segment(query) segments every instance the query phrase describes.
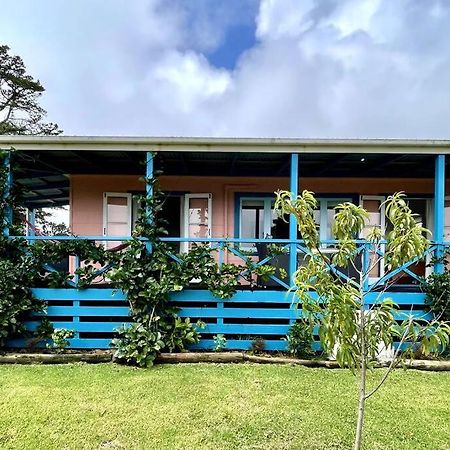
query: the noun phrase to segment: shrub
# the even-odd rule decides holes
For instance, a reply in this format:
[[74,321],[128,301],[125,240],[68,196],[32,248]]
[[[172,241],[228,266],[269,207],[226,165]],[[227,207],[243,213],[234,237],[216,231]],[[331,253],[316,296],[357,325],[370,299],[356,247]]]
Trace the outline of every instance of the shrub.
[[4,346],[7,340],[14,337],[22,334],[26,331],[24,321],[28,317],[32,311],[36,311],[43,308],[43,304],[38,302],[32,295],[28,287],[30,282],[30,268],[25,260],[19,262],[6,259],[0,261],[0,347]]
[[444,321],[450,321],[450,272],[447,268],[442,274],[436,273],[431,274],[422,284],[422,288],[426,296],[425,302],[429,309],[436,317],[440,317]]
[[47,344],[47,348],[53,349],[57,353],[63,353],[66,348],[70,346],[70,342],[67,340],[74,338],[75,334],[74,330],[64,329],[66,328],[55,328],[51,336],[52,343]]
[[148,367],[152,365],[158,353],[165,350],[170,352],[175,351],[184,351],[189,344],[199,343],[200,335],[197,329],[205,326],[200,320],[195,324],[191,323],[189,318],[183,319],[176,317],[173,322],[173,326],[169,326],[169,322],[165,322],[162,326],[154,325],[152,329],[140,323],[134,323],[130,325],[124,326],[118,329],[118,336],[113,340],[111,345],[115,347],[115,352],[114,356],[117,360],[143,367]]
[[111,344],[116,348],[114,356],[117,360],[143,367],[147,367],[153,364],[154,360],[164,345],[160,331],[152,331],[138,322],[128,326],[124,326],[118,329],[118,337],[112,340]]
[[313,340],[313,335],[311,327],[309,323],[301,319],[291,326],[287,334],[286,338],[289,352],[293,354],[298,357],[311,357],[314,353],[312,346]]
[[227,342],[227,341],[226,337],[222,334],[218,334],[213,336],[214,347],[214,351],[218,352],[222,351],[226,348]]

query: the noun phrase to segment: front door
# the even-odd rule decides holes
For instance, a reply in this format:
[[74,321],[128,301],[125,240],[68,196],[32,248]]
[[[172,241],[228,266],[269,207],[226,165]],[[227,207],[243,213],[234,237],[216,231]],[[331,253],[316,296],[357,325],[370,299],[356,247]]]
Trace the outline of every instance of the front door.
[[[211,237],[212,209],[212,194],[208,193],[202,193],[200,194],[186,194],[184,201],[184,216],[183,237],[188,238],[207,238]],[[192,247],[192,243],[184,242],[182,246],[182,251],[187,252]]]
[[[132,204],[132,195],[128,193],[104,193],[103,229],[103,236],[131,236],[131,224],[132,216],[131,212]],[[105,244],[107,248],[112,248],[120,242],[120,240],[117,242],[109,241]]]

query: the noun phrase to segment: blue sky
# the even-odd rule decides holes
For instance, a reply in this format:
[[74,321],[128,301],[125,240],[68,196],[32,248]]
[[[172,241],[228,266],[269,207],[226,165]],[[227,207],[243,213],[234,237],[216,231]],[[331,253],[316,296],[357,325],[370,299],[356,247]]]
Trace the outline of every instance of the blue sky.
[[319,137],[379,137],[450,138],[450,6],[446,0],[250,0],[39,0],[3,2],[0,18],[0,40],[23,58],[31,74],[47,87],[41,102],[48,112],[48,119],[59,123],[66,134],[103,135]]

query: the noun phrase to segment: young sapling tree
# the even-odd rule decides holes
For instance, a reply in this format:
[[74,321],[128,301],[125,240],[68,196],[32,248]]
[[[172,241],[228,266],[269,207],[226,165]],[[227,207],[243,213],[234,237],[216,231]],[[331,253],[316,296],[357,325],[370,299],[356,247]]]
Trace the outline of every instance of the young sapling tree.
[[[335,208],[335,221],[333,226],[334,252],[324,252],[314,218],[314,211],[317,207],[317,202],[312,192],[304,190],[296,199],[287,191],[276,191],[275,209],[282,218],[292,214],[296,217],[306,253],[305,264],[298,268],[294,276],[297,301],[301,303],[303,316],[310,322],[310,326],[318,325],[320,342],[325,352],[333,354],[341,367],[346,367],[359,374],[358,402],[354,450],[361,449],[366,400],[372,396],[385,382],[396,365],[420,344],[423,354],[442,351],[449,343],[450,328],[448,323],[435,320],[428,321],[408,315],[399,323],[396,319],[396,305],[386,291],[393,282],[398,269],[409,262],[418,260],[429,251],[428,231],[416,220],[402,192],[388,197],[384,205],[387,219],[391,225],[391,231],[385,235],[379,227],[368,227],[369,213],[362,207],[346,201]],[[392,348],[396,347],[390,363],[380,381],[368,391],[366,382],[368,370],[373,369],[378,360],[381,347]],[[386,272],[379,281],[371,284],[370,279],[383,263]],[[366,239],[356,239],[364,233]],[[351,269],[345,274],[341,273],[347,268]],[[372,299],[369,303],[369,293]]]

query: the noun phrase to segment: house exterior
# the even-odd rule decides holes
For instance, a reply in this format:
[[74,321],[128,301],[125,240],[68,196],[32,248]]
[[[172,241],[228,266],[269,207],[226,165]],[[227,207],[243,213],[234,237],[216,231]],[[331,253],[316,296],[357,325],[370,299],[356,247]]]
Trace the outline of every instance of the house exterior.
[[[179,252],[187,251],[192,242],[206,242],[216,247],[218,262],[239,262],[249,253],[257,264],[278,264],[287,270],[287,277],[277,276],[250,289],[244,282],[236,295],[230,300],[220,300],[196,286],[173,295],[173,300],[181,309],[181,316],[203,319],[208,324],[198,347],[211,348],[213,336],[220,333],[227,337],[229,348],[248,348],[255,337],[264,337],[268,350],[283,350],[286,346],[284,338],[289,327],[302,313],[292,302],[293,273],[305,257],[294,217],[286,223],[277,219],[273,212],[274,190],[290,190],[294,195],[306,188],[314,192],[320,203],[315,216],[324,252],[333,252],[331,231],[335,206],[345,200],[361,204],[370,212],[370,224],[386,230],[383,203],[388,195],[400,191],[405,191],[411,208],[423,225],[433,231],[431,247],[423,261],[411,261],[394,274],[395,280],[386,277],[382,263],[375,267],[367,289],[376,297],[376,288],[393,281],[390,294],[403,310],[425,317],[419,279],[433,271],[443,271],[442,264],[426,267],[434,251],[441,255],[450,240],[450,202],[445,195],[448,181],[445,176],[446,154],[450,152],[450,141],[376,140],[238,139],[196,138],[59,137],[0,136],[0,148],[17,152],[17,167],[14,172],[15,179],[30,190],[25,200],[31,222],[36,208],[66,204],[70,206],[70,228],[73,235],[113,246],[129,238],[140,206],[133,196],[152,190],[143,178],[157,175],[161,189],[167,194],[163,214],[168,223],[169,236],[165,240],[172,243]],[[65,289],[34,289],[35,295],[49,302],[48,315],[57,326],[77,330],[71,346],[75,348],[107,348],[116,328],[127,321],[128,307],[123,294],[98,284],[82,291],[70,286]],[[274,243],[285,248],[287,252],[276,258],[262,253],[263,247]],[[50,237],[35,236],[32,225],[29,229],[29,240],[45,239]]]

